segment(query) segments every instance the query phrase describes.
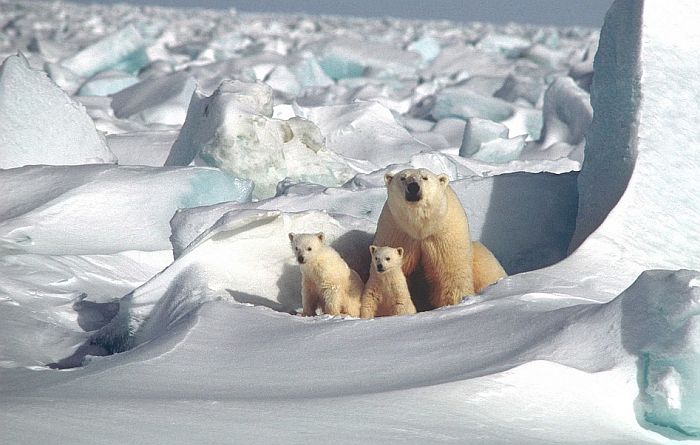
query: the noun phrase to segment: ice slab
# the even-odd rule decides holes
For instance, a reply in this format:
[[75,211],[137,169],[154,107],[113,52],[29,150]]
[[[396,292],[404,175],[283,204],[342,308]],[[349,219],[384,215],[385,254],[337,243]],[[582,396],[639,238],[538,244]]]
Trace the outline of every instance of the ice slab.
[[[369,170],[383,167],[391,163],[407,162],[412,155],[430,148],[419,142],[411,136],[407,130],[398,123],[389,109],[377,102],[358,102],[352,104],[314,107],[306,108],[299,107],[298,114],[315,123],[320,129],[325,139],[327,148],[338,154],[356,160],[370,162]],[[376,149],[382,147],[381,151]]]
[[483,143],[491,141],[495,139],[503,138],[507,138],[509,131],[506,126],[488,119],[484,119],[476,117],[467,118],[460,148],[459,155],[465,157],[469,157],[478,151]]
[[476,44],[476,47],[487,52],[499,53],[508,58],[518,58],[532,45],[531,41],[522,37],[511,35],[490,32]]
[[87,114],[83,106],[73,101],[42,72],[31,69],[22,55],[9,56],[0,67],[0,168],[4,169],[36,164],[62,164],[115,163],[116,159],[107,146],[103,136],[96,130],[93,122]]
[[543,111],[543,125],[539,140],[528,145],[523,153],[523,159],[555,159],[567,157],[579,162],[583,162],[584,154],[585,134],[590,127],[593,116],[593,111],[588,93],[577,85],[571,77],[559,77],[554,80],[545,93]]
[[78,91],[78,95],[87,96],[106,96],[114,94],[139,82],[139,78],[119,71],[103,71],[90,78],[82,85]]
[[119,165],[141,165],[157,167],[164,165],[174,141],[178,138],[179,130],[163,130],[157,131],[153,130],[151,131],[132,131],[124,133],[111,134],[106,137],[107,142],[112,152],[117,156]]
[[0,205],[0,253],[76,254],[108,254],[131,250],[155,251],[169,248],[170,219],[177,209],[211,204],[232,200],[244,201],[250,199],[252,184],[248,181],[235,178],[217,169],[195,167],[180,168],[121,167],[97,165],[88,166],[58,167],[41,166],[20,168],[3,172],[0,190],[4,197]]
[[533,106],[541,105],[544,96],[545,88],[544,84],[536,81],[527,77],[511,74],[506,77],[499,89],[494,92],[494,97],[500,98],[510,102],[515,102],[519,100],[523,100]]
[[417,52],[421,56],[424,62],[428,63],[433,61],[440,53],[441,48],[438,41],[430,36],[426,35],[410,43],[407,47],[407,50]]
[[363,76],[368,70],[373,69],[390,72],[400,75],[409,75],[415,72],[422,58],[412,51],[406,51],[383,42],[363,40],[355,38],[332,38],[324,41],[311,44],[306,48],[319,59],[319,64],[329,77],[336,80]]
[[83,77],[89,77],[101,71],[112,69],[119,70],[134,74],[149,63],[145,50],[147,43],[134,25],[129,24],[123,28],[101,39],[61,62],[64,67]]
[[436,94],[435,99],[435,103],[431,111],[432,117],[437,120],[450,117],[455,117],[463,119],[467,119],[473,117],[492,120],[498,122],[504,121],[513,115],[514,111],[513,106],[504,100],[493,97],[485,96],[464,88],[445,88]]
[[224,81],[211,96],[204,96],[197,91],[190,104],[186,120],[166,162],[167,165],[186,165],[194,160],[223,169],[243,178],[255,178],[254,197],[259,199],[275,195],[277,183],[288,177],[299,180],[316,182],[323,185],[340,185],[349,179],[354,172],[344,160],[325,148],[322,134],[312,122],[296,117],[285,121],[272,118],[272,89],[263,83],[246,83],[238,81]]
[[147,124],[159,123],[169,125],[181,125],[185,121],[188,105],[197,86],[196,81],[185,72],[179,72],[168,76],[149,78],[113,95],[112,106],[115,116],[119,118],[126,118],[135,117]]
[[481,144],[479,150],[470,157],[485,162],[496,164],[503,164],[520,158],[522,152],[526,145],[526,136],[523,135],[512,138],[498,138]]

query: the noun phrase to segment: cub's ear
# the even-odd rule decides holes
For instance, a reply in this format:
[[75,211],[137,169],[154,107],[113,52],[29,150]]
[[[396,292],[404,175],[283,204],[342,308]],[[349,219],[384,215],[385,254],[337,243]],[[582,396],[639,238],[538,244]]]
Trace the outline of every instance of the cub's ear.
[[326,241],[325,240],[325,236],[323,232],[318,232],[316,235],[317,238],[322,242]]
[[388,186],[391,182],[392,180],[394,175],[389,173],[387,173],[384,175],[385,185]]
[[290,241],[293,242],[294,240],[295,234],[290,232],[288,235]]
[[449,181],[449,177],[445,174],[441,174],[437,176],[438,180],[443,187],[445,187],[448,185]]
[[369,248],[371,254],[374,254],[376,251],[377,250],[377,246],[373,245],[370,245]]
[[404,253],[404,249],[401,247],[399,247],[396,249],[399,256],[402,257]]

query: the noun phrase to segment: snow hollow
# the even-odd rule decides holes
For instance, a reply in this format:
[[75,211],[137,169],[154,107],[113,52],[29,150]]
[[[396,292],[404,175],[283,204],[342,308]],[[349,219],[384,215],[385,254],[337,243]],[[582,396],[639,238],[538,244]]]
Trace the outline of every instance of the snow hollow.
[[[1,443],[394,443],[576,443],[623,444],[700,443],[700,197],[697,193],[700,48],[700,6],[691,0],[615,0],[601,30],[381,19],[241,14],[233,11],[0,0],[0,421]],[[487,245],[510,276],[458,305],[412,315],[364,320],[347,317],[299,317],[301,277],[286,234],[323,231],[330,244],[366,279],[370,245],[386,195],[384,173],[422,167],[448,177],[469,218],[471,237]]]

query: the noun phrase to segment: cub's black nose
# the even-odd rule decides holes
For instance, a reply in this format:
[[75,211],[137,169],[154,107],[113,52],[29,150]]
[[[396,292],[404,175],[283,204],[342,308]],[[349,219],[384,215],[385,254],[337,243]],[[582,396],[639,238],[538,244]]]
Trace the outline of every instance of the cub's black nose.
[[304,262],[304,257],[300,255],[300,256],[297,257],[298,262],[301,264],[305,263]]
[[418,183],[412,182],[413,183],[409,183],[407,187],[408,192],[409,192],[413,194],[417,194],[420,190],[420,186]]
[[383,272],[384,270],[384,266],[382,264],[378,264],[377,267],[378,272]]

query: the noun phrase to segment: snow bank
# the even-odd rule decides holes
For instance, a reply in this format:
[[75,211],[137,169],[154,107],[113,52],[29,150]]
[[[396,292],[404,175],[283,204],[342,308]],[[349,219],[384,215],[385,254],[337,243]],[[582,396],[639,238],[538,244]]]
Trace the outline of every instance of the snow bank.
[[640,391],[641,419],[657,426],[671,428],[689,436],[700,437],[700,273],[686,270],[675,272],[657,270],[644,272],[634,284],[621,295],[623,312],[622,316],[623,344],[628,351],[637,355],[639,359],[638,366]]
[[0,192],[4,197],[0,206],[0,253],[23,252],[47,254],[108,254],[131,250],[150,251],[168,249],[170,230],[168,222],[178,208],[201,206],[230,200],[249,201],[252,186],[250,182],[232,177],[216,169],[202,168],[171,168],[121,167],[93,165],[68,167],[37,166],[10,170],[2,173]]
[[83,107],[73,101],[41,72],[31,69],[23,55],[9,56],[0,67],[0,170],[34,164],[62,164],[66,165],[96,163],[115,163],[116,159],[105,143],[104,137],[96,131],[95,126]]
[[184,317],[189,315],[203,303],[218,298],[243,303],[267,306],[281,312],[294,312],[301,307],[301,275],[289,246],[288,233],[324,232],[332,246],[346,258],[350,266],[360,272],[368,270],[369,260],[368,249],[374,228],[365,221],[346,217],[339,220],[318,211],[296,214],[284,214],[278,211],[253,210],[227,211],[210,227],[203,232],[181,253],[175,262],[151,280],[120,300],[119,312],[112,322],[95,335],[92,342],[116,353],[157,337]]
[[[700,168],[693,129],[700,118],[700,104],[687,98],[689,93],[700,89],[700,47],[686,44],[700,36],[695,20],[700,14],[700,5],[691,1],[674,2],[672,6],[658,2],[620,1],[614,3],[607,15],[595,61],[595,75],[592,88],[592,103],[595,111],[591,128],[587,136],[586,155],[579,179],[580,196],[576,230],[572,244],[573,260],[576,264],[587,264],[585,272],[611,285],[619,292],[646,269],[700,268],[700,198],[694,186]],[[613,273],[600,273],[611,264],[625,264]]]

